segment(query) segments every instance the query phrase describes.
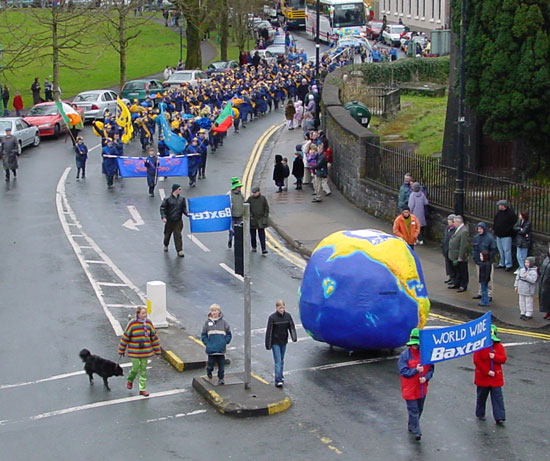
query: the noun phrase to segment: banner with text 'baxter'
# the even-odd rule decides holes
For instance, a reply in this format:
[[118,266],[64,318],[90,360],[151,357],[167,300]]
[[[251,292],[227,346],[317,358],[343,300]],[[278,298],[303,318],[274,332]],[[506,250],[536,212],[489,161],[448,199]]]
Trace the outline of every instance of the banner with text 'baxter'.
[[218,195],[214,196],[188,198],[190,226],[192,233],[200,233],[225,231],[230,229],[232,220],[231,215],[231,200],[229,195]]
[[420,358],[422,364],[429,364],[461,357],[475,352],[488,347],[492,345],[491,332],[491,312],[489,311],[481,317],[470,322],[454,326],[442,328],[420,330]]

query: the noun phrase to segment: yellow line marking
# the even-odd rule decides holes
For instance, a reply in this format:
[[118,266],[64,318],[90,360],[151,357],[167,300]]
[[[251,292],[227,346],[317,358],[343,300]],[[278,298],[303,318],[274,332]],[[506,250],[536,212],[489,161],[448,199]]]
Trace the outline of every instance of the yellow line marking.
[[253,377],[259,381],[264,384],[268,384],[270,383],[261,377],[253,373],[251,373],[252,378]]
[[289,397],[287,397],[283,400],[272,404],[268,404],[268,415],[272,415],[278,413],[279,413],[287,409],[291,406],[291,401]]
[[200,345],[204,347],[204,343],[200,340],[190,335],[189,334],[188,338]]
[[268,241],[275,247],[279,249],[292,259],[294,263],[303,269],[306,267],[306,262],[300,257],[296,255],[292,252],[290,252],[276,240],[272,233],[268,230],[266,230],[266,236],[268,237]]

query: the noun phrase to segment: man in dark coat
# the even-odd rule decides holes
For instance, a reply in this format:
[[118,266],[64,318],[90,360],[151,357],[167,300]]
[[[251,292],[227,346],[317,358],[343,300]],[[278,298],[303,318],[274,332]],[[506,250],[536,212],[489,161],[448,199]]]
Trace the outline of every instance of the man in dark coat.
[[447,226],[445,227],[444,234],[443,238],[441,242],[441,246],[445,262],[445,267],[446,271],[447,279],[444,283],[450,284],[454,284],[456,276],[455,269],[451,261],[448,256],[449,244],[450,239],[456,230],[454,226],[454,221],[455,215],[450,213],[447,218]]
[[[474,236],[472,243],[472,257],[476,265],[477,273],[479,280],[479,271],[482,261],[480,255],[482,251],[487,251],[489,264],[491,264],[496,254],[497,250],[496,244],[492,235],[488,231],[487,226],[484,222],[477,223],[477,235]],[[491,300],[493,293],[493,282],[491,277],[488,283],[488,295]],[[471,299],[481,299],[481,284],[478,293]]]
[[266,248],[265,233],[265,228],[268,227],[269,206],[266,198],[260,192],[260,188],[256,186],[257,187],[252,188],[252,194],[245,202],[250,204],[250,231],[252,252],[257,252],[257,247],[256,232],[258,235],[263,255],[266,255],[268,252]]
[[14,180],[17,176],[18,161],[17,158],[20,154],[19,153],[19,147],[17,139],[11,134],[11,126],[5,129],[6,135],[1,142],[1,149],[0,153],[3,163],[3,167],[5,171],[5,181],[10,181],[10,169],[13,174]]
[[456,216],[454,219],[454,224],[456,229],[449,242],[449,251],[448,255],[450,259],[455,267],[457,276],[454,284],[448,286],[449,289],[454,289],[458,288],[457,292],[463,292],[467,290],[469,279],[467,255],[468,235],[468,231],[464,224],[462,216]]
[[161,220],[165,223],[164,232],[164,252],[168,251],[168,247],[172,233],[174,236],[174,243],[179,257],[184,257],[182,233],[183,229],[183,224],[182,215],[188,216],[187,207],[185,198],[181,194],[181,186],[178,184],[172,184],[172,193],[161,202],[160,210]]
[[515,233],[514,228],[518,218],[514,211],[510,206],[507,200],[498,200],[497,205],[499,210],[494,217],[493,227],[493,231],[496,237],[498,251],[500,255],[500,260],[497,268],[504,268],[507,272],[511,270],[513,265],[512,252],[512,239]]

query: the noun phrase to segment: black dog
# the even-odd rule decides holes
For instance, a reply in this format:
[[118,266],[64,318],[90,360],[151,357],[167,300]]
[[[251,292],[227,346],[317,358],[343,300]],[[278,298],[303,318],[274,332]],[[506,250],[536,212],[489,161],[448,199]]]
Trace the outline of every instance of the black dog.
[[80,357],[85,364],[84,370],[85,370],[89,377],[90,384],[93,385],[93,372],[103,378],[104,385],[107,390],[111,390],[108,384],[108,378],[115,376],[123,376],[123,371],[120,365],[96,355],[92,355],[88,349],[82,349],[79,354]]

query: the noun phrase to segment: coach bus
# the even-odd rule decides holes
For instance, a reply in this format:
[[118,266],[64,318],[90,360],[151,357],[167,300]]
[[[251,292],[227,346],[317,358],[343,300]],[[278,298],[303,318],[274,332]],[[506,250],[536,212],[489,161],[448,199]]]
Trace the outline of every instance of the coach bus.
[[[366,21],[365,20],[365,6],[363,0],[320,0],[320,24],[319,35],[321,41],[328,42],[333,41],[342,36],[358,36],[364,33]],[[306,0],[306,32],[313,39],[316,34],[316,0]]]
[[281,15],[282,15],[284,21],[288,27],[305,27],[305,0],[280,0]]

